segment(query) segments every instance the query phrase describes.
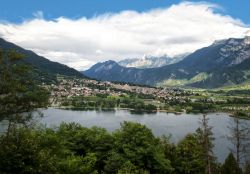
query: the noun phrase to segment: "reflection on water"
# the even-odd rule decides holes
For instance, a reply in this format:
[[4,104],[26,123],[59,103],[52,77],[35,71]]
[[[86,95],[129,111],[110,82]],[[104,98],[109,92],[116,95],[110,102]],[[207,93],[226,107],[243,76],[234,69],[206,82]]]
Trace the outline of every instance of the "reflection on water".
[[[194,132],[199,126],[199,122],[201,118],[202,114],[185,114],[177,115],[170,113],[156,112],[158,113],[135,113],[131,114],[130,111],[124,110],[107,110],[89,111],[91,110],[83,111],[79,111],[65,110],[49,108],[49,109],[43,111],[44,116],[41,121],[42,124],[46,124],[48,127],[53,126],[58,126],[62,122],[76,122],[86,127],[96,126],[105,128],[109,131],[113,131],[119,128],[121,122],[126,121],[131,121],[140,123],[145,124],[148,128],[152,129],[152,132],[157,136],[161,136],[164,134],[168,135],[172,134],[172,140],[175,144],[187,134]],[[231,142],[226,138],[230,135],[230,131],[227,127],[231,124],[233,124],[233,120],[227,114],[223,113],[212,113],[208,115],[209,121],[209,125],[213,127],[213,129],[215,140],[215,146],[214,151],[217,156],[219,161],[222,162],[228,154],[229,150],[228,148],[232,146]]]

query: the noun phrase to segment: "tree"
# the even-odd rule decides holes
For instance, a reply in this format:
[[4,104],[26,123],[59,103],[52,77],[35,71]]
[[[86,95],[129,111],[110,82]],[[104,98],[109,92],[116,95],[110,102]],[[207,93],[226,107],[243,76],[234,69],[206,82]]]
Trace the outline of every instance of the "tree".
[[164,152],[164,147],[161,143],[159,138],[155,138],[153,134],[150,129],[145,126],[138,123],[126,122],[121,124],[121,129],[117,130],[114,134],[115,142],[114,151],[122,156],[127,161],[129,161],[134,165],[140,169],[148,170],[151,173],[170,173],[173,169],[170,164],[170,161],[165,157]]
[[205,169],[204,173],[207,174],[211,174],[213,171],[213,167],[212,167],[214,160],[215,162],[215,157],[213,153],[213,146],[214,148],[213,142],[214,138],[213,136],[212,127],[208,125],[209,117],[208,119],[206,114],[203,114],[203,117],[200,122],[201,127],[196,130],[198,131],[196,131],[200,141],[199,143],[202,145],[204,162],[205,162]]
[[37,108],[46,107],[48,103],[48,95],[49,97],[48,91],[41,87],[34,81],[32,76],[33,74],[31,67],[21,61],[25,57],[14,50],[0,50],[0,120],[7,120],[9,124],[8,127],[9,128],[16,123],[20,123],[24,124],[32,118],[31,112],[36,111]]
[[208,125],[208,120],[207,115],[204,114],[203,117],[200,122],[201,127],[197,129],[195,133],[191,134],[188,134],[183,140],[178,143],[176,150],[176,161],[174,161],[174,166],[176,169],[176,173],[182,173],[186,174],[201,173],[205,174],[218,173],[218,165],[216,161],[216,158],[213,153],[213,146],[214,148],[213,142],[214,138],[213,137],[212,129],[213,128]]
[[235,159],[233,154],[231,153],[230,153],[227,158],[226,158],[224,163],[221,167],[221,174],[237,174],[238,171],[240,167],[239,166],[237,163],[236,159]]
[[174,143],[170,142],[172,134],[171,136],[171,134],[167,136],[165,135],[164,134],[161,138],[161,143],[164,148],[164,152],[166,159],[170,160],[171,162],[172,167],[176,168],[176,162],[179,156],[178,152],[177,151],[177,147]]
[[95,153],[96,158],[95,167],[99,170],[103,170],[105,163],[104,161],[106,160],[109,153],[113,148],[113,144],[114,140],[110,133],[108,133],[106,129],[94,127],[92,128],[87,128],[83,127],[80,125],[75,123],[71,123],[67,124],[66,123],[62,123],[59,128],[57,133],[60,138],[64,141],[66,148],[70,150],[74,155],[81,156],[85,156],[89,153]]
[[0,173],[10,174],[15,173],[15,174],[24,173],[44,173],[51,174],[56,173],[57,169],[57,162],[62,153],[64,148],[61,145],[60,140],[56,137],[54,133],[50,131],[39,131],[29,128],[20,128],[14,129],[13,126],[10,130],[8,135],[2,135],[0,138]]
[[124,165],[127,160],[124,156],[123,154],[113,151],[112,152],[108,154],[108,157],[106,161],[105,159],[105,163],[104,172],[107,173],[114,174],[118,173],[119,170],[123,168]]
[[[15,173],[15,174],[24,173],[51,174],[58,173],[73,174],[77,173],[84,174],[92,174],[97,173],[98,166],[96,166],[97,158],[96,153],[87,153],[84,155],[76,155],[67,145],[72,142],[64,139],[56,130],[46,128],[28,127],[14,128],[12,127],[9,133],[9,135],[5,134],[0,137],[0,173],[10,174]],[[68,132],[64,132],[66,137]],[[77,132],[81,132],[78,128]]]
[[90,153],[85,156],[86,157],[72,155],[61,161],[57,170],[61,174],[96,174],[98,173],[96,169],[95,170],[96,157],[94,153]]
[[[250,136],[249,138],[250,129],[246,122],[241,121],[238,117],[235,117],[234,116],[232,125],[229,128],[231,132],[231,136],[227,138],[229,138],[229,139],[232,143],[234,147],[230,149],[232,153],[236,156],[236,161],[238,166],[242,166],[243,165],[243,161],[241,160],[247,161],[249,160],[250,150]],[[237,168],[237,173],[235,174],[239,174],[241,173],[240,168]]]
[[203,150],[201,145],[199,141],[199,137],[195,133],[193,134],[189,134],[182,140],[177,144],[176,152],[176,156],[173,163],[176,170],[176,173],[190,174],[199,173],[204,173],[205,167],[205,162],[203,156]]
[[146,172],[147,171],[143,172],[145,171],[139,171],[137,167],[133,165],[130,161],[126,161],[118,171],[118,174],[140,174],[144,172],[145,174]]
[[250,161],[247,161],[244,168],[244,174],[250,174]]

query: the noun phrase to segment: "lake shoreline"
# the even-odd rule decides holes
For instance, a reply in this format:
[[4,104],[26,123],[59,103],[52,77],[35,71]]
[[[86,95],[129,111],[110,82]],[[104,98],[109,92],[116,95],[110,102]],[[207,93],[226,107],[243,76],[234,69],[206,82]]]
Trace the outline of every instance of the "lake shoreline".
[[[184,137],[189,133],[194,133],[199,126],[199,122],[202,117],[202,114],[188,114],[184,113],[178,114],[163,112],[159,111],[153,114],[148,113],[144,113],[140,114],[136,113],[132,114],[128,109],[115,109],[103,111],[104,110],[90,110],[86,111],[73,110],[58,108],[51,107],[40,111],[45,115],[41,118],[40,123],[45,125],[49,127],[54,127],[59,126],[61,122],[70,123],[74,122],[86,127],[91,127],[95,126],[104,128],[111,132],[117,130],[124,121],[128,121],[140,123],[145,125],[152,130],[154,135],[160,137],[164,135],[172,135],[171,141],[174,143],[177,143]],[[208,113],[209,123],[213,128],[214,135],[216,139],[215,143],[216,147],[214,150],[218,157],[220,162],[223,162],[225,158],[228,154],[227,148],[222,151],[221,147],[227,146],[231,148],[231,144],[227,138],[230,134],[228,127],[229,125],[233,124],[233,119],[226,113],[216,112],[218,113]]]
[[129,111],[133,113],[145,113],[152,114],[160,112],[163,113],[172,113],[176,115],[187,114],[202,114],[219,113],[223,113],[227,114],[231,117],[236,118],[247,120],[250,120],[250,118],[249,117],[241,116],[236,116],[235,113],[234,113],[227,111],[208,111],[204,113],[200,112],[187,112],[185,111],[179,112],[172,110],[167,110],[159,109],[150,111],[148,110],[137,110],[129,108],[94,108],[96,107],[90,108],[91,107],[86,108],[76,107],[56,106],[52,106],[49,108],[61,109],[65,110],[82,111],[101,111],[118,110],[124,110]]

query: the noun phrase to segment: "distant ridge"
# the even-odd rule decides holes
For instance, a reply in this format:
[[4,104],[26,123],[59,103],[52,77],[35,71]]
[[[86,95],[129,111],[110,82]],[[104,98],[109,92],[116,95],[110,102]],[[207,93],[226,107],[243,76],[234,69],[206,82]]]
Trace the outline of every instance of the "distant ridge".
[[162,67],[156,68],[143,69],[122,67],[117,63],[113,61],[109,61],[97,64],[93,66],[88,70],[83,73],[89,77],[101,80],[113,81],[128,82],[139,84],[144,84],[148,85],[161,86],[187,87],[210,88],[215,88],[246,83],[249,83],[250,79],[250,37],[246,37],[241,39],[232,38],[216,42],[208,47],[202,48],[187,56],[181,61],[174,64],[168,65]]
[[29,50],[27,50],[23,48],[5,40],[1,38],[0,39],[0,48],[4,49],[5,50],[13,49],[18,52],[24,55],[26,57],[22,60],[25,62],[35,67],[36,70],[40,73],[48,75],[46,76],[59,74],[61,75],[72,76],[81,77],[85,77],[85,76],[76,70],[65,65],[55,62],[49,60],[41,56],[40,56]]
[[158,57],[154,56],[145,56],[141,58],[137,58],[125,59],[118,62],[117,63],[122,66],[127,67],[133,67],[142,69],[145,68],[152,68],[161,67],[167,65],[173,64],[178,62],[184,59],[188,54],[181,54],[183,55],[174,56],[176,57],[162,56]]

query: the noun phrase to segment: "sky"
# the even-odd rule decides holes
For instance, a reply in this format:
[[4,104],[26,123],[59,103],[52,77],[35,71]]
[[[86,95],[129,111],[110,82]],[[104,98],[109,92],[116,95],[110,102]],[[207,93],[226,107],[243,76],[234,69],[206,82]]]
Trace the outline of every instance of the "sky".
[[250,34],[250,15],[249,14],[250,0],[221,0],[199,1],[163,0],[64,0],[0,0],[1,7],[0,14],[0,37],[32,51],[49,59],[55,61],[65,64],[78,70],[84,70],[88,68],[99,61],[112,60],[118,61],[127,58],[141,58],[146,55],[159,56],[166,55],[172,57],[186,53],[190,53],[198,49],[211,44],[216,40],[224,39],[232,37],[243,37]]

